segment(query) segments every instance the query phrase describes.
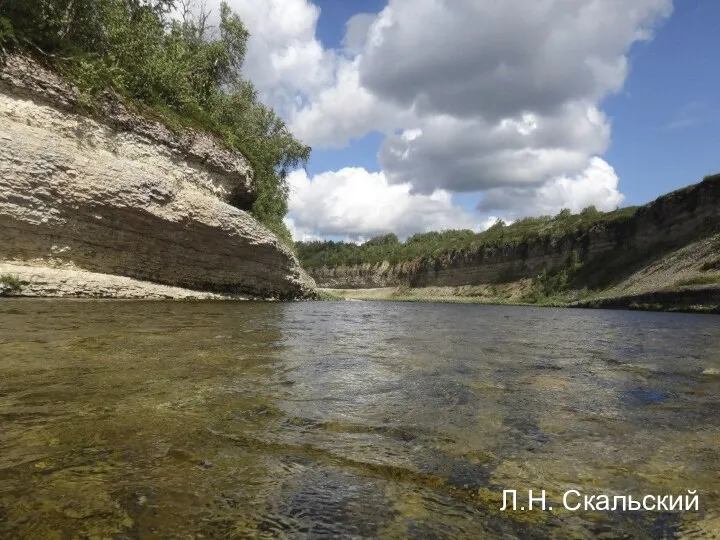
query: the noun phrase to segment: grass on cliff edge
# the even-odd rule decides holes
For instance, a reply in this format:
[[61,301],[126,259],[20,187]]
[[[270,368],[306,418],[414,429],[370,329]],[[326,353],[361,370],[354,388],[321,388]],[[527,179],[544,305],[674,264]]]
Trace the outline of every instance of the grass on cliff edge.
[[410,237],[403,243],[394,233],[374,238],[360,245],[351,243],[327,241],[297,242],[297,252],[304,267],[309,269],[383,263],[398,264],[425,259],[445,261],[459,255],[476,253],[486,248],[513,247],[534,239],[545,239],[549,241],[569,234],[580,233],[604,224],[629,220],[634,216],[638,207],[630,207],[602,213],[592,206],[575,215],[566,209],[555,216],[529,217],[507,224],[500,220],[487,230],[479,233],[468,230],[450,230],[417,234]]
[[188,127],[211,133],[228,146],[243,153],[253,167],[259,195],[251,208],[245,208],[289,246],[293,246],[290,234],[282,221],[288,210],[287,174],[292,170],[307,163],[311,149],[296,139],[279,116],[261,102],[253,85],[241,75],[249,34],[239,17],[223,1],[219,13],[219,26],[211,27],[201,2],[178,19],[175,0],[0,0],[0,63],[7,52],[15,51],[29,53],[72,82],[81,91],[81,104],[92,113],[108,90],[140,112],[176,130]]

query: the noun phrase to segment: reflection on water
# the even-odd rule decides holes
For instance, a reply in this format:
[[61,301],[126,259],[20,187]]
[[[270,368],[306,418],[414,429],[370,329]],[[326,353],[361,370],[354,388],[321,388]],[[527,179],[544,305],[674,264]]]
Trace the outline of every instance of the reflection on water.
[[[705,538],[720,534],[720,319],[710,316],[455,305],[372,303],[145,303],[5,300],[0,303],[0,538],[212,538],[341,536],[399,538],[566,538],[570,537]],[[586,494],[680,495],[697,488],[702,512],[570,512],[562,509],[562,494],[571,488]],[[553,512],[500,512],[503,489],[546,490]]]

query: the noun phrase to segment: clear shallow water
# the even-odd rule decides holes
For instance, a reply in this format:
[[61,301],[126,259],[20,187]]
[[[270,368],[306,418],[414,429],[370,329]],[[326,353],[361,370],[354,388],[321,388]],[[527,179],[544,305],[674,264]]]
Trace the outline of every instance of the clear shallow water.
[[[711,538],[720,535],[720,317],[706,316],[463,305],[372,303],[164,303],[3,300],[0,304],[0,538],[238,538],[255,537],[512,538],[625,537],[632,538]],[[697,488],[703,512],[563,512],[561,494],[570,489],[608,495],[683,494]],[[500,512],[503,489],[545,490],[553,512]]]

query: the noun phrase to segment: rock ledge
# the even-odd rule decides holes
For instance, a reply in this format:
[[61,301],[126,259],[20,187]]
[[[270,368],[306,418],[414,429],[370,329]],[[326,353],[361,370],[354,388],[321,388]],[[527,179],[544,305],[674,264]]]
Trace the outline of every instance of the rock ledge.
[[289,299],[314,297],[314,281],[303,272],[294,254],[247,212],[227,203],[231,200],[251,204],[255,191],[251,168],[242,156],[226,149],[207,135],[190,132],[179,135],[130,113],[119,103],[105,103],[106,118],[92,118],[76,112],[77,93],[56,76],[26,57],[9,57],[0,71],[0,262],[22,266],[67,267],[98,274],[104,274],[209,293]]

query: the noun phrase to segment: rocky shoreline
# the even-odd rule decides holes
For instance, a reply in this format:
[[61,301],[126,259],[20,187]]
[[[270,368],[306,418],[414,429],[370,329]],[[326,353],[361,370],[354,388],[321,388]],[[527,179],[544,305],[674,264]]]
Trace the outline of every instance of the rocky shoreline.
[[[446,256],[403,262],[312,268],[310,272],[320,287],[342,291],[344,296],[356,299],[371,299],[547,305],[718,312],[720,280],[720,175],[714,175],[699,183],[663,196],[639,209],[626,219],[596,225],[555,238],[534,237],[523,241],[483,247],[473,252],[455,252]],[[562,274],[567,278],[562,287],[547,287],[542,278]]]
[[205,292],[153,283],[120,276],[92,272],[70,267],[58,268],[0,263],[0,276],[10,276],[20,284],[13,286],[0,283],[0,297],[83,298],[150,300],[250,300],[258,298],[245,295],[236,295]]
[[384,288],[344,289],[320,288],[319,292],[328,300],[359,301],[380,301],[434,303],[452,303],[538,307],[597,309],[623,309],[649,311],[660,311],[711,314],[720,314],[720,287],[689,287],[644,294],[609,297],[599,297],[582,300],[556,298],[538,302],[530,302],[518,296],[485,294],[470,294],[462,288],[448,287],[425,287],[419,288],[388,287]]
[[414,287],[402,286],[366,288],[349,288],[337,287],[320,289],[321,293],[330,298],[351,300],[471,303],[613,309],[628,309],[706,313],[720,313],[720,233],[691,243],[681,248],[649,259],[632,273],[626,272],[623,278],[609,287],[594,290],[584,289],[572,289],[550,297],[536,297],[537,285],[534,279],[527,278],[501,283],[490,283],[474,285]]

